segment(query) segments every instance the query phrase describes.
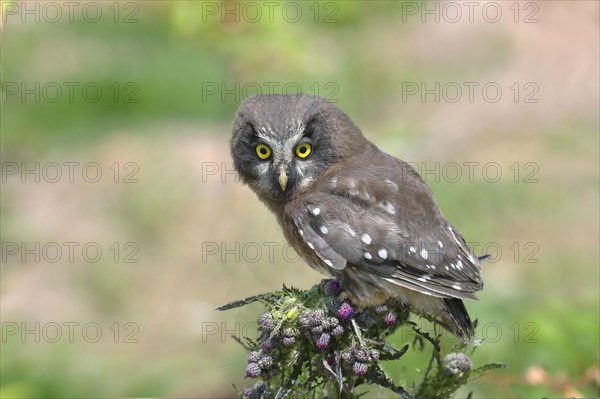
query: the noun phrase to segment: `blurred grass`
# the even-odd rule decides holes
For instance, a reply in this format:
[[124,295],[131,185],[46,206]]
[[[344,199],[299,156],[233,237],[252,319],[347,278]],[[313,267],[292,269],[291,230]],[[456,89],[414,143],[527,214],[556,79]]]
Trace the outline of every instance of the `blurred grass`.
[[[253,196],[230,176],[202,176],[205,162],[230,163],[227,146],[231,121],[242,94],[206,96],[202,83],[234,88],[270,82],[295,83],[306,92],[318,88],[323,96],[331,95],[373,141],[394,155],[414,162],[499,162],[506,176],[497,183],[486,182],[479,173],[473,184],[463,178],[457,183],[428,180],[444,213],[471,242],[499,242],[503,257],[484,266],[486,288],[468,308],[483,326],[500,325],[502,338],[484,344],[474,353],[475,364],[498,360],[511,366],[472,384],[476,397],[516,397],[567,396],[574,391],[585,396],[599,396],[598,386],[588,374],[599,368],[598,261],[598,92],[588,90],[597,83],[598,21],[583,20],[584,15],[598,15],[598,6],[580,2],[570,18],[558,17],[562,1],[541,4],[540,25],[422,24],[416,19],[400,24],[401,2],[336,2],[338,23],[316,24],[307,17],[292,25],[278,16],[272,24],[264,18],[256,24],[211,19],[202,24],[202,2],[139,2],[138,23],[117,25],[108,18],[97,22],[21,24],[10,19],[2,26],[2,82],[96,82],[105,90],[118,82],[119,102],[107,90],[96,104],[64,96],[58,103],[23,101],[14,96],[1,103],[2,161],[31,162],[95,161],[104,166],[132,161],[139,165],[138,184],[101,183],[22,183],[10,176],[2,188],[2,242],[99,241],[105,249],[115,241],[139,244],[138,264],[113,263],[108,255],[98,263],[3,263],[1,284],[2,322],[96,321],[105,326],[132,321],[139,325],[139,344],[112,343],[108,335],[100,343],[21,343],[15,338],[2,343],[0,397],[7,398],[56,397],[173,396],[232,397],[231,382],[239,386],[245,363],[244,353],[222,329],[253,321],[258,312],[215,314],[212,309],[228,301],[288,285],[311,286],[321,277],[300,262],[291,263],[276,249],[274,258],[256,263],[230,255],[204,258],[202,243],[213,242],[233,248],[235,243],[284,243],[275,220]],[[540,86],[540,104],[402,102],[402,82],[473,81],[536,81]],[[398,381],[411,380],[430,355],[426,353],[388,367]],[[514,183],[509,175],[513,163],[535,162],[539,167],[537,184]],[[589,43],[589,52],[551,39],[535,42],[528,33],[558,31],[575,43]],[[529,367],[542,366],[553,379],[538,386],[527,380]],[[524,243],[537,243],[536,263],[524,263]],[[122,101],[128,81],[138,87],[133,104]],[[536,342],[526,343],[526,323],[534,323]],[[585,68],[583,75],[567,74],[575,80],[557,80],[575,67]],[[206,336],[207,322],[221,326],[218,334]],[[510,247],[516,241],[522,254],[515,263]],[[586,26],[596,33],[595,39],[579,33]],[[544,57],[563,53],[556,64]],[[385,397],[387,393],[375,389],[370,397]],[[514,324],[521,326],[515,341]],[[310,3],[301,3],[306,14]]]

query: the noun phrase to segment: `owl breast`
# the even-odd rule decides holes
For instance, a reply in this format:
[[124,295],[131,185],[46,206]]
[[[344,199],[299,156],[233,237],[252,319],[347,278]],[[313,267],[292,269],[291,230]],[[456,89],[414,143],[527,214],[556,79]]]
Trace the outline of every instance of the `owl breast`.
[[340,277],[340,273],[335,273],[335,270],[328,266],[319,258],[311,244],[304,239],[302,230],[298,230],[291,219],[285,221],[285,215],[281,214],[277,214],[277,218],[286,239],[303,260],[311,267],[319,272],[328,276]]

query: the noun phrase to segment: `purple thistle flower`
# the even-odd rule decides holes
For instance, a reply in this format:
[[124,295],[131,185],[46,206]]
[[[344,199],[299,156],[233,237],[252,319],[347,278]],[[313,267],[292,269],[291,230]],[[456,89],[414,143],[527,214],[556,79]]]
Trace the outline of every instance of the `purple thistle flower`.
[[299,331],[295,328],[290,327],[286,327],[283,331],[283,336],[286,337],[295,337],[299,335]]
[[359,362],[355,362],[352,367],[352,369],[355,375],[361,377],[365,375],[367,373],[368,369],[368,365],[364,363]]
[[389,326],[390,326],[396,323],[396,314],[393,312],[391,311],[385,315],[384,320],[385,324]]
[[338,295],[341,291],[341,283],[335,280],[328,280],[324,285],[324,293],[329,296],[334,296]]
[[261,343],[261,345],[262,349],[267,350],[271,349],[273,347],[273,343],[271,339],[267,336]]
[[444,368],[447,373],[453,375],[457,375],[461,376],[465,373],[471,371],[473,367],[472,363],[469,357],[462,353],[449,353],[444,359],[446,364]]
[[353,315],[354,314],[354,310],[350,304],[346,302],[343,302],[337,312],[339,316],[340,317],[345,320],[346,320],[350,319]]
[[264,330],[268,332],[272,331],[275,327],[275,323],[271,314],[271,313],[267,312],[263,314],[262,314],[259,319],[259,324],[263,329]]
[[326,359],[326,360],[328,364],[331,368],[335,369],[336,365],[336,361],[334,357],[330,356]]
[[310,325],[310,314],[313,312],[306,311],[302,311],[302,312],[299,317],[299,322],[302,327],[304,327],[308,328]]
[[328,346],[330,339],[330,335],[327,333],[322,333],[316,342],[316,346],[320,349],[324,349]]
[[360,349],[356,351],[355,358],[360,362],[367,362],[370,360],[369,356],[369,352],[365,349]]
[[323,310],[316,310],[314,311],[309,313],[308,317],[309,321],[309,325],[313,327],[316,326],[320,326],[324,320],[325,314]]
[[324,329],[323,326],[316,326],[311,328],[311,332],[314,334],[320,334],[322,333]]
[[375,312],[378,314],[383,314],[387,312],[388,311],[388,307],[385,305],[380,305],[375,308]]
[[378,361],[380,357],[380,351],[376,349],[371,349],[370,352],[371,359],[374,361]]
[[284,346],[292,346],[295,342],[295,338],[293,337],[284,337],[282,341]]
[[255,378],[261,375],[261,370],[260,366],[256,363],[249,363],[246,368],[246,376],[248,377]]
[[338,313],[337,312],[340,306],[340,302],[338,298],[339,297],[334,297],[331,302],[331,303],[329,307],[330,312],[334,313]]
[[253,351],[249,353],[247,357],[248,362],[254,363],[258,362],[261,357],[261,353],[257,351]]
[[338,325],[331,330],[331,334],[336,337],[343,335],[344,332],[344,328],[340,325]]
[[260,394],[254,387],[252,388],[247,388],[244,390],[243,397],[245,399],[260,399]]
[[258,362],[259,367],[262,369],[268,369],[272,367],[273,365],[273,361],[272,357],[268,356],[263,356]]
[[265,395],[271,393],[268,387],[265,382],[261,381],[258,381],[254,387],[245,389],[243,395],[244,399],[261,399],[267,396]]
[[352,350],[344,350],[341,354],[341,358],[344,362],[349,363],[353,362],[354,360],[354,355]]

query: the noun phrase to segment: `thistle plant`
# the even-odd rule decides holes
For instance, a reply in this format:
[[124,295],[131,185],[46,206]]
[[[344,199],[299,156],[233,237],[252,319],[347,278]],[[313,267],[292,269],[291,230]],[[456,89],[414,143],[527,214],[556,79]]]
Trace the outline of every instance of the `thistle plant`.
[[[325,280],[307,291],[284,287],[279,291],[252,297],[223,306],[217,310],[226,310],[242,306],[259,300],[265,304],[266,310],[258,319],[260,337],[238,337],[238,341],[249,351],[245,377],[259,380],[254,386],[239,391],[241,399],[272,399],[306,397],[321,398],[356,398],[356,388],[362,385],[377,385],[387,388],[402,398],[449,398],[462,386],[483,374],[487,370],[506,367],[502,364],[493,363],[474,369],[464,344],[457,345],[449,354],[442,355],[439,339],[419,330],[413,322],[409,321],[409,311],[401,302],[393,301],[373,308],[355,309],[350,302],[340,300],[341,286],[337,280]],[[415,350],[423,350],[430,344],[432,355],[420,382],[411,384],[407,389],[397,384],[382,368],[382,361],[401,359],[411,345],[407,343],[400,348],[396,348],[386,342],[385,338],[402,326],[413,329],[415,333]]]

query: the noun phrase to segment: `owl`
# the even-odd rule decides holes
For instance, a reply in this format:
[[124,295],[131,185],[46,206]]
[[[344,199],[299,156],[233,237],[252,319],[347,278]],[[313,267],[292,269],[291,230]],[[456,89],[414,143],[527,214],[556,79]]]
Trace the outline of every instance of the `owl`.
[[310,266],[341,281],[347,299],[360,308],[376,306],[392,299],[404,303],[414,312],[434,319],[465,342],[473,341],[474,328],[462,299],[476,299],[475,293],[483,288],[480,261],[470,249],[462,235],[441,213],[430,189],[410,165],[382,151],[366,138],[347,115],[327,100],[306,94],[284,95],[273,94],[250,97],[239,107],[234,121],[231,150],[235,168],[242,180],[275,215],[288,242]]

